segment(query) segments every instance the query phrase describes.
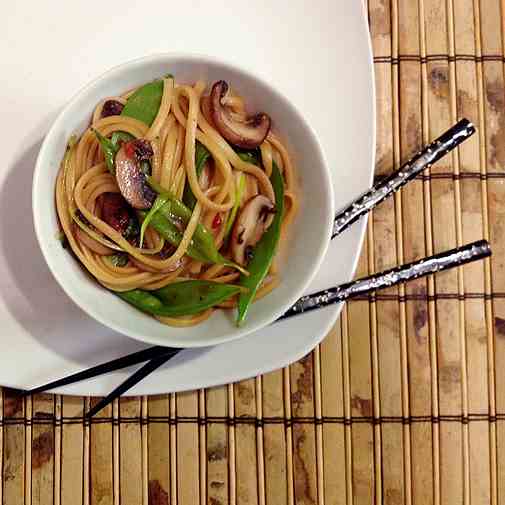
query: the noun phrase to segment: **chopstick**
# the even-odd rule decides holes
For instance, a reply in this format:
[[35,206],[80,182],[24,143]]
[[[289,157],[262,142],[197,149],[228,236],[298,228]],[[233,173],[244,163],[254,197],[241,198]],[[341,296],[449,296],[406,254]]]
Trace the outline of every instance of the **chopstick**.
[[475,133],[475,127],[468,119],[463,118],[404,164],[399,169],[377,183],[369,190],[354,200],[336,215],[332,235],[332,239],[344,231],[361,217],[369,212],[379,204],[422,172],[455,148]]
[[26,396],[65,386],[70,384],[88,379],[138,364],[156,358],[160,357],[160,355],[167,356],[170,358],[174,356],[183,349],[160,346],[153,346],[110,361],[73,374],[61,379],[56,380],[29,390],[20,392],[20,396]]
[[126,380],[105,397],[99,401],[96,405],[91,408],[86,415],[87,418],[91,418],[110,403],[139,382],[170,359],[175,354],[165,353],[150,360]]
[[[350,298],[361,295],[368,294],[380,289],[392,286],[481,259],[491,255],[491,251],[488,241],[482,240],[450,250],[376,274],[353,281],[300,298],[293,306],[275,322],[310,311],[345,301]],[[171,355],[162,355],[152,359],[110,393],[89,411],[86,415],[88,419],[92,417],[103,408],[139,382],[170,359]]]
[[[360,196],[339,212],[335,217],[332,238],[338,235],[388,197],[442,157],[472,135],[476,131],[473,125],[468,119],[462,119],[452,127],[418,153],[389,176],[380,181],[364,194]],[[181,351],[181,349],[155,346],[74,374],[21,393],[27,395],[52,389],[90,378],[149,360],[155,359],[158,364],[157,368]],[[146,373],[147,364],[126,381],[132,387],[131,380],[134,376],[139,382],[155,368]],[[121,385],[109,395],[107,399],[121,389],[122,392],[127,391]],[[166,359],[161,363],[162,358]]]
[[311,294],[302,297],[277,320],[280,320],[334,304],[339,303],[354,297],[367,294],[421,277],[465,264],[491,255],[491,249],[489,243],[485,240],[480,240],[475,242],[406,264],[375,274]]

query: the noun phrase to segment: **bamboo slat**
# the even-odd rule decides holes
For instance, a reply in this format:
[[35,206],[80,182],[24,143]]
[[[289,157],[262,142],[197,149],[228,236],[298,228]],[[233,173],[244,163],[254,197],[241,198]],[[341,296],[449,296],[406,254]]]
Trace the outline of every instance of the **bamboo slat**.
[[[491,61],[484,61],[478,67],[479,94],[481,121],[481,142],[482,172],[490,172],[503,173],[505,169],[505,155],[500,142],[505,132],[504,87],[503,58],[502,63]],[[503,217],[505,210],[503,205],[504,189],[496,180],[489,180],[484,194],[487,205],[483,210],[483,214],[487,221],[487,231],[493,243],[495,254],[491,260],[486,281],[493,291],[499,291],[503,289],[505,273],[503,264],[498,258],[502,257],[504,249],[503,234]],[[488,324],[493,332],[492,338],[488,338],[488,361],[495,366],[489,368],[488,381],[491,389],[489,397],[489,412],[493,417],[503,406],[504,380],[496,372],[503,364],[504,347],[500,322],[505,319],[505,307],[502,299],[493,300],[492,307],[488,304],[486,314]],[[503,23],[499,23],[505,13],[503,3],[486,1],[474,5],[478,34],[476,38],[478,55],[491,54],[504,54]],[[497,426],[490,424],[490,470],[492,503],[498,503],[498,497],[502,502],[505,495],[505,484],[500,476],[505,470],[505,459],[503,451],[504,443],[503,431],[501,423]]]
[[[207,425],[206,440],[207,493],[208,501],[223,504],[229,502],[229,473],[228,475],[229,441],[228,430],[226,424],[222,423],[211,423]],[[223,386],[206,390],[206,416],[216,418],[227,418],[228,414],[227,395],[227,388]]]
[[37,422],[41,420],[51,420],[55,419],[55,397],[46,394],[34,396],[32,402],[32,421],[31,460],[31,504],[53,504],[54,493],[55,455],[55,429],[53,423],[41,424]]
[[169,504],[170,480],[170,426],[168,420],[170,416],[170,400],[168,395],[161,395],[149,398],[148,403],[148,417],[158,422],[148,423],[148,457],[147,461],[148,469],[148,503]]
[[119,414],[120,418],[119,427],[119,475],[121,503],[142,503],[143,490],[142,467],[142,451],[141,447],[142,441],[141,424],[128,422],[129,418],[138,419],[141,414],[141,400],[137,397],[123,398],[119,400]]
[[[350,382],[349,386],[350,408],[351,416],[359,418],[370,418],[373,414],[372,383],[370,339],[370,309],[367,301],[357,301],[348,305],[347,312],[348,316],[349,354]],[[357,423],[352,425],[351,432],[353,458],[352,471],[352,489],[355,500],[359,503],[370,503],[374,500],[376,482],[374,478],[374,461],[372,449],[374,442],[373,424],[365,423]],[[357,270],[357,276],[363,276],[368,273],[367,256],[367,245],[365,245]]]
[[[23,423],[16,423],[15,421],[23,420],[25,413],[25,409],[24,402],[17,397],[13,391],[4,388],[3,393],[3,446],[2,483],[3,487],[2,494],[4,504],[20,505],[24,504],[25,492],[25,485],[31,485],[27,477],[25,482],[25,454],[31,451],[25,447],[25,433],[26,429]],[[8,425],[9,420],[14,422]],[[30,477],[31,472],[27,472]]]
[[[342,348],[341,340],[342,334],[340,322],[338,322],[321,345],[322,408],[322,414],[324,418],[344,418],[344,402]],[[344,425],[335,423],[323,423],[323,458],[324,480],[324,503],[345,504],[347,499],[346,492],[346,484],[347,472],[344,464],[346,449]]]
[[[263,428],[264,445],[265,481],[265,501],[267,505],[286,505],[288,498],[287,490],[286,433],[283,424],[280,423],[276,424],[266,424]],[[262,383],[263,417],[284,419],[283,370],[279,370],[267,374],[262,377]]]
[[[177,424],[177,505],[194,505],[199,503],[200,488],[199,481],[200,472],[199,471],[199,436],[198,423],[190,423],[182,422]],[[198,396],[198,392],[176,394],[177,418],[197,418],[199,413]]]
[[[294,421],[292,431],[293,451],[294,489],[295,503],[305,505],[316,505],[318,498],[317,491],[316,454],[316,441],[315,424],[308,424]],[[309,354],[301,360],[290,367],[291,401],[292,416],[299,418],[314,418],[315,413],[314,406],[314,370],[313,355]]]
[[[258,464],[256,456],[257,446],[257,435],[255,425],[250,423],[240,423],[235,428],[236,479],[236,495],[237,505],[248,504],[259,504],[258,489]],[[234,405],[236,418],[247,417],[256,418],[256,388],[254,379],[250,379],[234,384]]]
[[6,505],[345,505],[505,504],[505,359],[505,0],[371,0],[367,1],[375,71],[377,122],[376,179],[387,175],[426,143],[461,117],[469,117],[479,133],[371,213],[356,276],[363,275],[484,237],[492,241],[493,258],[347,303],[327,338],[304,358],[286,368],[234,384],[192,392],[144,398],[124,398],[102,411],[90,425],[82,415],[97,399],[41,395],[22,400],[5,387],[0,396],[0,452],[1,470],[0,503]]
[[[464,327],[461,323],[462,304],[459,300],[441,299],[436,301],[436,333],[438,380],[438,411],[441,415],[464,411],[466,375],[465,358],[461,343],[465,339]],[[442,421],[439,426],[440,491],[435,497],[442,503],[468,503],[468,483],[466,474],[468,467],[466,444],[467,427]],[[449,66],[449,62],[429,62],[423,68],[423,124],[424,142],[449,126],[452,120],[450,95],[452,85]],[[427,204],[433,224],[431,242],[434,252],[455,247],[457,243],[456,207],[455,180],[435,180],[424,186],[429,199]],[[421,0],[424,17],[421,21],[421,55],[449,53],[447,27],[447,5],[433,0]],[[436,293],[458,292],[458,276],[460,272],[450,271],[434,279]],[[431,169],[432,174],[458,171],[455,156],[447,156]]]
[[[400,314],[404,312],[405,307],[400,305],[397,300],[378,300],[373,308],[372,324],[376,320],[376,350],[379,386],[374,388],[374,417],[385,416],[395,416],[400,417],[408,412],[408,402],[405,406],[403,398],[407,396],[406,335],[402,328],[402,320]],[[376,462],[376,467],[382,469],[382,495],[391,502],[405,503],[407,499],[405,493],[410,477],[410,457],[403,443],[409,440],[410,432],[409,427],[398,424],[380,426],[381,461]],[[376,177],[387,176],[394,169],[392,91],[393,72],[390,65],[377,66],[375,77],[377,100],[377,125],[378,139],[376,147]],[[369,261],[369,270],[379,271],[398,264],[397,250],[386,245],[397,242],[395,206],[397,202],[393,199],[386,202],[377,209],[369,226],[369,240],[374,246],[370,248]],[[377,12],[377,29],[375,33],[372,24],[371,33],[375,53],[391,57],[392,53],[392,40],[391,5],[381,6],[380,2],[370,4],[370,13]],[[386,290],[385,294],[395,295],[399,293],[398,288]]]
[[[414,416],[428,416],[432,415],[433,393],[436,389],[436,368],[431,367],[431,346],[429,325],[433,318],[433,306],[425,298],[429,288],[427,280],[419,280],[404,287],[405,294],[411,296],[412,300],[406,302],[405,330],[408,350],[409,396],[410,414]],[[396,114],[399,116],[397,129],[394,133],[395,141],[395,162],[402,161],[422,146],[421,113],[421,65],[416,61],[406,61],[401,63],[395,85],[399,88]],[[412,503],[434,503],[434,491],[438,477],[438,426],[427,424],[413,424],[411,428],[410,449],[411,459]],[[428,254],[425,242],[425,235],[430,224],[425,215],[423,183],[415,181],[402,191],[399,209],[401,213],[402,257],[405,262]],[[403,2],[398,4],[398,54],[420,54],[420,19],[419,6],[414,2],[407,2],[414,5],[409,13]],[[401,82],[409,82],[409,86],[401,86]],[[425,222],[425,227],[419,226],[419,222]]]
[[[89,455],[89,452],[84,450],[84,428],[83,423],[70,423],[62,425],[61,462],[60,476],[61,480],[60,493],[61,505],[83,505],[84,473],[85,461]],[[84,400],[79,397],[67,396],[63,398],[62,413],[62,417],[66,419],[71,419],[81,417],[84,410]]]
[[[488,330],[486,326],[484,300],[465,300],[463,314],[466,354],[465,360],[467,377],[463,411],[467,414],[471,412],[485,413],[487,406],[487,399],[489,394],[486,374],[487,370],[487,354]],[[464,448],[468,453],[465,459],[465,499],[467,503],[489,503],[491,499],[489,460],[489,427],[485,425],[474,425],[464,427],[466,439]],[[458,244],[466,241],[477,235],[484,236],[483,221],[480,215],[482,208],[482,183],[464,179],[456,182],[461,200],[460,207],[456,209],[460,227]],[[470,117],[478,127],[480,122],[477,104],[476,67],[474,62],[458,62],[451,64],[453,68],[453,79],[452,92],[456,108],[452,117],[461,116]],[[452,35],[450,53],[455,54],[461,49],[475,55],[474,26],[468,22],[472,16],[456,16],[454,10],[455,4],[451,4],[451,11],[454,24]],[[475,292],[484,291],[484,265],[473,265],[460,272],[459,294],[466,291]],[[467,172],[480,165],[477,137],[472,142],[460,149],[456,168],[461,173]],[[472,5],[468,2],[461,7],[470,13]],[[477,458],[482,458],[482,465],[475,465]],[[480,455],[476,455],[479,447],[481,448]]]
[[[89,483],[90,487],[89,497],[91,505],[115,505],[119,498],[116,487],[116,493],[115,493],[113,477],[114,471],[113,450],[114,452],[113,435],[113,423],[109,422],[101,422],[101,419],[111,418],[113,407],[109,405],[98,414],[90,427],[89,441],[90,459],[89,465],[90,479]],[[90,405],[93,406],[99,399],[91,399]]]

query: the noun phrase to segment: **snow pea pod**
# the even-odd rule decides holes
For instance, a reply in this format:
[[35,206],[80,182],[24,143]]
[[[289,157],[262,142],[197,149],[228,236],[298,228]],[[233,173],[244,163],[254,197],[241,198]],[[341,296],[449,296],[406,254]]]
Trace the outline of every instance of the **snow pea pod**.
[[125,301],[142,311],[153,315],[173,317],[197,314],[222,302],[235,295],[241,291],[241,287],[233,285],[201,280],[188,280],[174,283],[155,291],[149,292],[137,289],[116,294]]
[[271,177],[271,180],[275,195],[276,203],[276,212],[273,220],[270,226],[255,247],[252,254],[252,258],[248,265],[249,276],[242,275],[239,282],[241,286],[248,288],[248,291],[244,292],[239,296],[238,307],[237,325],[241,325],[247,316],[248,310],[254,298],[259,287],[267,274],[270,267],[276,251],[280,236],[282,220],[284,211],[284,186],[282,176],[274,161]]
[[124,107],[120,115],[131,117],[141,121],[150,126],[152,124],[158,113],[162,98],[164,85],[162,80],[156,80],[142,86],[138,89],[128,98]]
[[207,280],[188,280],[170,284],[153,292],[156,297],[173,310],[177,310],[182,315],[198,313],[204,310],[224,301],[240,292],[244,288],[234,285],[215,282]]
[[115,176],[115,168],[114,161],[119,147],[115,144],[108,138],[104,136],[96,130],[92,128],[92,130],[95,134],[98,140],[104,155],[105,162],[108,169],[111,174]]
[[111,137],[111,141],[117,152],[120,148],[121,147],[120,142],[128,142],[135,139],[135,136],[127,132],[118,130],[112,133]]
[[115,294],[125,301],[142,311],[151,314],[157,314],[158,311],[163,309],[163,303],[149,292],[138,289],[128,291],[124,292],[115,292]]

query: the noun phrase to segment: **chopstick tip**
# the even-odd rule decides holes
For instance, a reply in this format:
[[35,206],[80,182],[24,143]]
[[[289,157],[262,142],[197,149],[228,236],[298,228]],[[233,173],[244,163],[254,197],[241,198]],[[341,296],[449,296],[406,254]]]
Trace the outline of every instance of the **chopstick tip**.
[[476,128],[472,121],[467,118],[463,118],[457,123],[456,127],[462,128],[466,130],[468,136],[470,136],[474,134],[476,130]]
[[479,248],[481,251],[483,257],[487,257],[492,255],[492,251],[490,243],[487,240],[484,239],[477,241],[474,243],[475,247]]

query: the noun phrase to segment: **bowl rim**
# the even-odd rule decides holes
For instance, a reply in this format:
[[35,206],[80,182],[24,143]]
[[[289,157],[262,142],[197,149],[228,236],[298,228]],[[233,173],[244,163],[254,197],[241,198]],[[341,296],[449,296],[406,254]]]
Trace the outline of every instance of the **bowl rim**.
[[[308,287],[319,270],[326,254],[331,238],[331,233],[335,210],[334,194],[330,170],[324,149],[313,127],[294,103],[262,77],[246,66],[202,53],[162,52],[147,55],[118,64],[102,73],[80,88],[66,103],[56,117],[44,138],[36,160],[32,183],[32,212],[36,237],[44,259],[52,275],[68,297],[85,313],[106,327],[132,338],[149,344],[189,348],[205,347],[232,341],[262,329],[273,322],[291,305],[299,298]],[[296,293],[286,299],[270,317],[264,318],[255,325],[248,327],[237,327],[231,332],[222,337],[218,335],[211,338],[194,341],[180,337],[166,336],[166,342],[155,336],[144,334],[112,322],[100,314],[91,306],[83,302],[81,297],[70,290],[64,276],[60,273],[52,259],[52,255],[47,244],[48,239],[42,232],[42,217],[36,212],[41,206],[41,196],[37,190],[43,172],[42,166],[47,163],[50,140],[61,128],[63,120],[68,110],[83,96],[95,87],[115,74],[127,69],[136,69],[155,61],[183,60],[210,65],[217,65],[237,71],[253,81],[260,82],[272,95],[274,99],[284,103],[304,125],[321,159],[323,183],[326,188],[325,197],[330,210],[323,224],[328,233],[322,239],[317,250],[317,254],[312,260],[312,267],[304,282],[300,284]]]

